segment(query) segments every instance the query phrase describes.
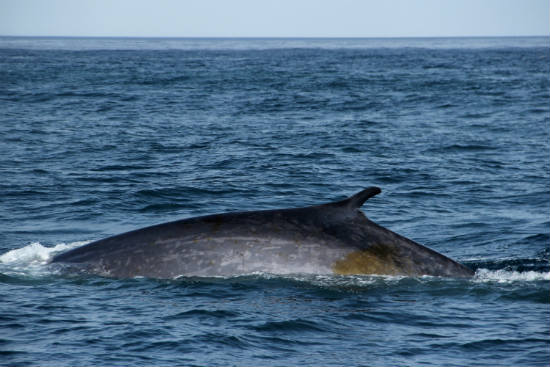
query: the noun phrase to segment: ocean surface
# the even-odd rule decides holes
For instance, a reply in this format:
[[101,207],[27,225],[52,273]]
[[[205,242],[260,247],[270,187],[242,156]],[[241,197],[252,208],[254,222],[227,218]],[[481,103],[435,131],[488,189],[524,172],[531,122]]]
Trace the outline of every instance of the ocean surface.
[[[550,38],[546,37],[508,38],[390,39],[140,39],[0,38],[0,365],[63,366],[175,365],[250,366],[317,365],[328,366],[390,365],[455,366],[549,366],[550,358]],[[257,273],[225,278],[111,279],[89,274],[62,274],[47,264],[54,254],[107,236],[166,221],[221,212],[306,206],[341,199],[374,184],[384,191],[362,207],[368,218],[473,268],[477,273],[471,280],[430,277],[355,276]]]

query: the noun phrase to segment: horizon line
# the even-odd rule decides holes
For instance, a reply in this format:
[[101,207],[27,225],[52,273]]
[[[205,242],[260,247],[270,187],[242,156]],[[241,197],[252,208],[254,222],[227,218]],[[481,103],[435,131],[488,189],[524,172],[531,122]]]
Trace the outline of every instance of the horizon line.
[[274,39],[360,39],[414,39],[412,38],[421,39],[462,38],[521,38],[544,37],[550,38],[550,34],[545,35],[469,35],[437,36],[104,36],[65,35],[0,35],[0,37],[6,38],[10,37],[15,38],[90,38],[123,39],[219,39]]

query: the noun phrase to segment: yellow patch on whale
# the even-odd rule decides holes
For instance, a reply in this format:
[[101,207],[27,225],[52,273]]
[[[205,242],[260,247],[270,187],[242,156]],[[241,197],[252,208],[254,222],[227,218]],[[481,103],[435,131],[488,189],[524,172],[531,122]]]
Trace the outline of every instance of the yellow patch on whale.
[[402,273],[394,261],[392,257],[391,251],[381,251],[381,247],[364,250],[360,250],[351,252],[342,259],[338,260],[333,264],[332,269],[335,274],[345,275],[360,274],[398,275]]

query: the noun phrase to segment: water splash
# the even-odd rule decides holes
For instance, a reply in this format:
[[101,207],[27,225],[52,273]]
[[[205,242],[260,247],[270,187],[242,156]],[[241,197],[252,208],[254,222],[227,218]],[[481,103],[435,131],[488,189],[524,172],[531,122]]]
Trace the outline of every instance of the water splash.
[[0,273],[19,276],[38,276],[52,274],[46,266],[55,254],[84,245],[90,241],[78,241],[70,243],[60,243],[52,247],[43,246],[40,242],[34,242],[21,248],[8,251],[0,256]]
[[500,269],[496,270],[482,269],[477,270],[473,279],[475,283],[476,282],[494,282],[501,283],[522,282],[537,281],[546,280],[550,280],[550,272],[524,271],[526,272],[512,271]]

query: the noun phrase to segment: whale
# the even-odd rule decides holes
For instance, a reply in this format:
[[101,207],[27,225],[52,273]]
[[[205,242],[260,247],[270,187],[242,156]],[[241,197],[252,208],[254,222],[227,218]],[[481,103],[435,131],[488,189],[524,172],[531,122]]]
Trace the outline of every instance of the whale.
[[285,209],[233,212],[195,217],[154,225],[99,240],[54,256],[51,262],[67,268],[115,278],[145,277],[163,279],[173,279],[181,277],[199,277],[234,276],[257,273],[289,274],[384,275],[408,276],[471,277],[474,273],[471,269],[431,249],[379,225],[367,218],[360,208],[370,198],[380,193],[380,188],[371,186],[343,200],[312,206]]

